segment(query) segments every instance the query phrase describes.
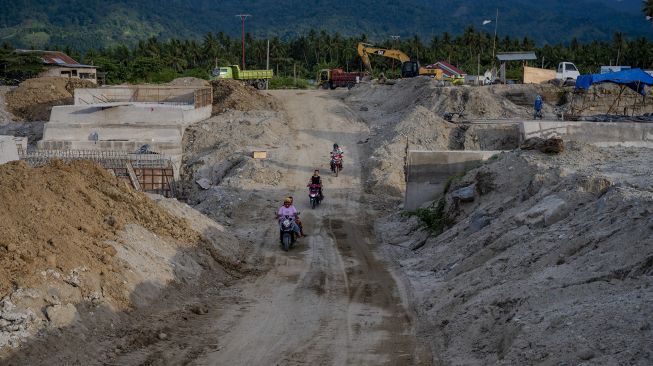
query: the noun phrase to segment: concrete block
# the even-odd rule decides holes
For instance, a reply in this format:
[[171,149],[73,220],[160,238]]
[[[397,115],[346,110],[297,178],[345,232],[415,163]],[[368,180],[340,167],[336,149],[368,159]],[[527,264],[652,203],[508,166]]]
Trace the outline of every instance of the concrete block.
[[642,147],[653,148],[653,123],[625,122],[586,122],[564,121],[526,121],[520,123],[520,134],[522,139],[520,143],[529,138],[534,137],[546,138],[555,137],[559,137],[567,141],[577,141],[586,143],[601,147],[611,146]]
[[8,162],[13,161],[19,160],[17,145],[15,139],[14,141],[14,136],[0,136],[0,165]]
[[469,151],[447,150],[445,151],[409,151],[407,162],[407,175],[406,190],[404,208],[409,211],[417,209],[426,202],[436,199],[439,195],[443,193],[444,187],[450,176],[464,172],[469,169],[474,167],[483,161],[501,152],[502,151]]

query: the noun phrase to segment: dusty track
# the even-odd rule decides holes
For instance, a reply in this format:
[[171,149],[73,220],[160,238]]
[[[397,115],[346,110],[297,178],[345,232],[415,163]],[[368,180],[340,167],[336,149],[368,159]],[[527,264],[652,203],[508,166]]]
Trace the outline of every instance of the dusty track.
[[[252,251],[264,258],[262,262],[267,270],[262,276],[238,281],[226,288],[208,274],[201,283],[172,286],[161,302],[140,311],[114,328],[112,320],[86,325],[93,332],[65,332],[61,338],[51,337],[34,343],[16,357],[12,364],[21,364],[154,365],[430,365],[431,358],[416,340],[410,314],[405,308],[400,289],[387,266],[375,256],[376,240],[372,231],[373,214],[366,204],[361,188],[361,162],[368,154],[360,142],[368,137],[368,129],[332,92],[320,91],[304,92],[280,91],[273,94],[282,102],[288,116],[289,137],[286,144],[271,152],[268,164],[276,166],[284,172],[282,181],[276,188],[261,192],[257,195],[280,201],[284,195],[292,194],[302,215],[308,237],[303,239],[288,253],[281,251],[277,240],[278,230],[268,203],[264,199],[247,201],[234,217],[233,230],[245,232],[254,228],[258,243]],[[326,200],[314,211],[308,205],[306,184],[314,168],[322,170]],[[339,178],[333,177],[328,170],[328,151],[335,140],[345,148],[345,167]]]
[[[275,92],[283,103],[290,119],[290,127],[296,134],[288,140],[288,148],[277,151],[272,158],[275,163],[288,168],[283,184],[296,199],[296,206],[301,212],[309,236],[301,241],[290,253],[281,252],[275,239],[277,227],[270,224],[266,238],[267,260],[274,268],[255,282],[245,287],[242,295],[249,305],[231,317],[222,317],[218,322],[222,331],[218,339],[219,349],[198,360],[197,364],[287,365],[304,364],[331,365],[411,365],[419,362],[415,356],[417,348],[410,321],[393,278],[384,265],[372,254],[375,241],[366,209],[362,202],[360,160],[365,152],[360,150],[357,142],[367,137],[367,130],[345,106],[326,92]],[[321,169],[325,186],[326,201],[315,210],[309,209],[305,185],[314,167]],[[344,169],[340,177],[333,177],[328,170],[328,151],[335,140],[344,147],[346,156]]]

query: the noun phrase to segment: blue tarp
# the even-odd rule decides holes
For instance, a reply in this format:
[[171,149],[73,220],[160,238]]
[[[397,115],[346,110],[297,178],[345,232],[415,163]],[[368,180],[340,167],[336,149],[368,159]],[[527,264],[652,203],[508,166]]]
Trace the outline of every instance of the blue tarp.
[[653,77],[641,69],[638,68],[603,74],[594,74],[580,75],[576,81],[576,88],[581,89],[588,90],[592,84],[608,82],[625,85],[635,91],[642,95],[646,95],[644,88],[646,86],[653,86]]

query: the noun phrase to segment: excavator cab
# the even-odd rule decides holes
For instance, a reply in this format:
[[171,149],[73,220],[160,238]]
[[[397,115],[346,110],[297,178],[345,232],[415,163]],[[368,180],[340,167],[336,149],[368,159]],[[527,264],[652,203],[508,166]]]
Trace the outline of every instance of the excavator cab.
[[419,76],[419,66],[417,62],[415,61],[407,61],[402,64],[402,76],[403,78],[414,77]]

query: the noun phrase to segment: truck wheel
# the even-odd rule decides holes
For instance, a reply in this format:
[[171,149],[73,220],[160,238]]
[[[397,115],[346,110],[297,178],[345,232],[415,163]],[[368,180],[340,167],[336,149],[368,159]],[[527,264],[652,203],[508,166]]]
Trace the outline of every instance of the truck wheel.
[[350,90],[354,87],[354,84],[350,82],[350,83],[347,84],[347,89]]
[[255,85],[255,87],[259,90],[264,90],[265,88],[265,82],[262,80],[258,80]]
[[336,85],[332,82],[329,83],[329,88],[332,90],[336,89]]

